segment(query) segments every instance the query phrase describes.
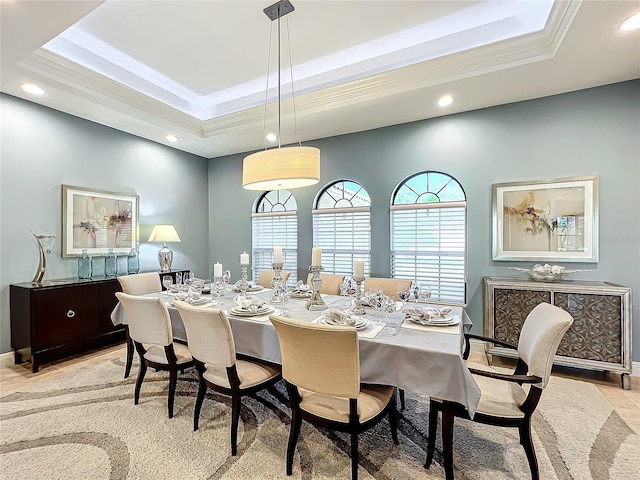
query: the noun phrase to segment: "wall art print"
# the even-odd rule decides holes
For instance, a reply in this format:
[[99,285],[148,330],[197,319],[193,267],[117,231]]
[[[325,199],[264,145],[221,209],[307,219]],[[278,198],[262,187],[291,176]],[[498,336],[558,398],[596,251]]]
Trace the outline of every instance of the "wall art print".
[[493,260],[527,261],[598,262],[598,177],[590,176],[551,180],[494,184],[492,188],[493,206]]
[[105,255],[111,248],[117,254],[124,254],[137,247],[137,237],[139,196],[130,194],[104,191],[66,185],[62,185],[63,206],[62,257],[70,257],[79,256],[85,248],[90,255],[98,256]]

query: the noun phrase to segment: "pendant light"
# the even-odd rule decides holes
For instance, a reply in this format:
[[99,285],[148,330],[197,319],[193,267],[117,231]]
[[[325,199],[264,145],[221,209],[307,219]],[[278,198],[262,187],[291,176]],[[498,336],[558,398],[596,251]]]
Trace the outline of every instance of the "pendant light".
[[[273,21],[277,20],[278,38],[278,147],[264,150],[251,154],[244,158],[243,165],[243,188],[250,190],[265,190],[265,191],[297,188],[312,185],[318,183],[320,178],[320,152],[318,148],[302,146],[298,140],[298,146],[281,147],[281,45],[280,18],[295,10],[289,0],[282,0],[264,9],[264,13]],[[295,107],[294,109],[294,122],[295,120]]]

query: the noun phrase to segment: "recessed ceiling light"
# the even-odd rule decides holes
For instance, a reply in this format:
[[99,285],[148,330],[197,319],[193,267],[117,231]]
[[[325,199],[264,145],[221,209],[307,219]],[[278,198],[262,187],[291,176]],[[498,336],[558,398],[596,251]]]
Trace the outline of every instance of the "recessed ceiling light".
[[620,31],[625,32],[633,30],[640,28],[640,11],[625,20],[620,24],[619,29]]
[[179,137],[175,135],[171,134],[167,134],[166,136],[165,134],[165,139],[170,142],[177,142],[179,139]]
[[28,93],[36,95],[40,95],[44,94],[44,90],[38,86],[32,83],[21,83],[20,85],[23,90],[24,91]]
[[453,96],[449,95],[445,95],[440,98],[437,103],[441,107],[446,107],[452,104],[453,102]]
[[277,135],[273,133],[270,133],[265,136],[265,137],[267,141],[271,142],[275,142],[277,139]]

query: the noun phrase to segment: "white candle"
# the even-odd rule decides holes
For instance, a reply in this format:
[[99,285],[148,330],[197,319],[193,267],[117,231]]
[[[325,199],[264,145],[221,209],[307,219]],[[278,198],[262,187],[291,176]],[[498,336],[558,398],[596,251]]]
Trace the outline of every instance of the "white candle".
[[222,265],[218,262],[217,261],[214,265],[214,277],[222,277]]
[[282,263],[282,247],[278,245],[275,245],[273,249],[273,263]]
[[244,253],[240,255],[240,263],[243,264],[249,264],[249,253],[248,255],[245,251]]
[[311,266],[321,266],[321,261],[322,249],[319,247],[313,247],[312,250],[312,261]]
[[361,278],[365,277],[364,276],[364,261],[362,260],[355,260],[354,263],[353,269],[354,277]]

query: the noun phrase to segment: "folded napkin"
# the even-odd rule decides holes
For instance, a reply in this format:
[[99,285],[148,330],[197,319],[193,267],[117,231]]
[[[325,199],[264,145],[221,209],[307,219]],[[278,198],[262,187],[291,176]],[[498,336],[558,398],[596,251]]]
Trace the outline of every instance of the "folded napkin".
[[310,292],[310,286],[306,284],[305,284],[300,280],[299,280],[294,287],[292,294],[293,293],[300,294]]
[[[238,280],[233,286],[234,290],[240,290],[240,286],[242,282],[242,280]],[[252,289],[256,286],[255,282],[251,281],[247,281],[247,287],[248,289]]]
[[356,324],[356,320],[351,317],[349,313],[344,312],[339,309],[335,308],[331,308],[324,311],[323,314],[326,322],[338,325],[354,326]]
[[252,295],[248,296],[241,296],[239,295],[234,297],[233,301],[239,306],[246,309],[251,309],[251,307],[255,307],[260,308],[265,302],[261,299],[257,297]]
[[423,320],[427,321],[436,319],[441,318],[440,312],[433,308],[409,308],[403,310],[406,318],[410,318],[418,320]]

